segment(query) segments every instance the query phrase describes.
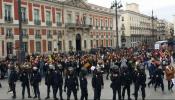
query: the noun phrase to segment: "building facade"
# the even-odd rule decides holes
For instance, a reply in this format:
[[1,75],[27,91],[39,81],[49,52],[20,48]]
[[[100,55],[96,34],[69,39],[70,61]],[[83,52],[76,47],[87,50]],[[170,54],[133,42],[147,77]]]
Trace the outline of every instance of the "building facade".
[[44,54],[61,51],[71,51],[82,50],[86,51],[92,48],[101,47],[116,47],[116,42],[115,27],[115,14],[113,10],[84,2],[83,0],[68,0],[64,1],[48,0],[47,1],[41,0],[22,0],[21,6],[22,6],[21,10],[22,22],[22,33],[20,33],[18,27],[19,23],[18,6],[18,0],[0,0],[0,57],[4,57],[8,55],[15,55],[19,48],[19,34],[22,34],[23,40],[23,48],[27,54],[39,53]]

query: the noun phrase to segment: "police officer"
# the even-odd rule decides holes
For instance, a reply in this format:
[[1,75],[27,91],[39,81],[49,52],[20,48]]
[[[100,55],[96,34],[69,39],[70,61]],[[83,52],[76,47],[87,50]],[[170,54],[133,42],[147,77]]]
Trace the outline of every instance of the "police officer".
[[68,70],[68,74],[65,79],[65,83],[64,90],[66,93],[66,87],[67,89],[67,100],[71,100],[70,99],[71,94],[73,91],[74,99],[77,100],[77,92],[79,89],[78,79],[74,71],[73,67],[69,67]]
[[[63,100],[62,94],[62,90],[63,80],[61,72],[58,67],[53,67],[54,69],[53,76],[51,82],[52,80],[51,84],[52,83],[53,92],[53,96],[55,100],[58,100],[58,98],[56,97],[58,89],[59,89],[60,96],[60,100]],[[53,64],[52,66],[54,66]]]
[[26,68],[24,68],[28,66],[22,66],[24,67],[20,75],[20,79],[22,88],[22,99],[26,98],[25,97],[25,89],[27,86],[28,98],[31,98],[30,91],[29,77],[29,73],[28,73]]
[[81,96],[80,100],[85,100],[83,99],[88,100],[88,89],[87,88],[88,82],[86,77],[87,71],[88,70],[82,67],[80,73],[80,77],[79,78],[80,82]]
[[164,83],[163,82],[164,74],[163,70],[161,66],[160,66],[156,69],[155,74],[155,79],[156,77],[155,86],[154,88],[156,92],[156,90],[157,86],[161,86],[162,92],[164,92]]
[[142,99],[145,100],[145,94],[146,80],[146,75],[144,65],[143,67],[142,63],[138,65],[137,66],[136,76],[135,87],[135,100],[139,99],[138,98],[138,92],[140,87],[141,87],[142,95]]
[[37,69],[37,67],[33,67],[33,71],[31,77],[31,85],[33,86],[34,92],[34,96],[35,94],[34,98],[37,98],[37,96],[39,100],[40,100],[40,95],[39,84],[41,81],[41,76]]
[[46,70],[45,80],[45,84],[47,87],[47,97],[44,99],[49,99],[50,97],[50,90],[52,77],[53,73],[53,69],[51,65],[49,63],[48,67],[49,65],[48,70]]
[[18,79],[18,75],[16,69],[15,71],[15,67],[13,63],[11,61],[9,65],[9,66],[11,70],[11,74],[10,72],[8,83],[9,81],[10,91],[8,92],[12,91],[13,93],[13,94],[12,98],[16,98],[16,82]]
[[130,95],[130,86],[132,82],[132,77],[131,72],[130,72],[128,67],[126,66],[122,67],[121,68],[121,73],[122,77],[121,78],[123,87],[122,92],[122,99],[124,100],[125,98],[125,90],[127,90],[128,98],[128,100],[131,100]]
[[94,71],[94,74],[92,78],[92,86],[94,90],[94,100],[100,100],[101,94],[101,90],[104,86],[104,83],[102,73],[100,68],[96,68]]
[[118,100],[121,100],[121,78],[119,70],[119,67],[116,65],[114,65],[112,69],[111,80],[112,84],[111,82],[110,88],[111,87],[113,91],[113,100],[116,100],[116,92],[118,92]]

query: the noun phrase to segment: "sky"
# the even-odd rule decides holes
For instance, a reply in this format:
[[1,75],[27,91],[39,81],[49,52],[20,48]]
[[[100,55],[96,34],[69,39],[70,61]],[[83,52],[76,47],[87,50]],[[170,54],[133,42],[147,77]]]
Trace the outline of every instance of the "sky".
[[[139,8],[141,13],[151,16],[151,13],[153,9],[154,15],[154,16],[158,18],[159,19],[164,19],[168,21],[173,22],[173,15],[175,15],[175,0],[118,0],[116,1],[121,1],[122,5],[123,5],[123,9],[125,9],[125,5],[128,3],[135,3],[139,4]],[[111,4],[114,0],[88,0],[89,3],[98,4],[96,5],[103,6],[109,8],[110,8]]]

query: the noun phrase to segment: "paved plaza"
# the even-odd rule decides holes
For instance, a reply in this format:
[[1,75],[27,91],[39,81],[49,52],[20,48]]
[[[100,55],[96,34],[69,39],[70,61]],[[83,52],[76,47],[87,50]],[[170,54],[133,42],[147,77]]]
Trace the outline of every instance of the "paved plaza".
[[[161,89],[159,87],[155,93],[153,86],[149,87],[151,88],[146,87],[146,99],[159,99],[157,100],[164,99],[175,99],[175,93],[171,92],[168,91],[167,86],[167,82],[166,80],[164,81],[165,87],[165,93],[162,93]],[[112,88],[111,90],[110,85],[111,81],[104,78],[104,89],[102,90],[101,99],[112,99],[113,94],[112,93]],[[8,84],[7,80],[0,80],[3,87],[1,88],[0,89],[0,99],[11,99],[12,94],[8,93],[7,94],[8,88]],[[44,83],[44,77],[40,85],[41,99],[44,99],[45,98],[47,93],[46,94],[47,89],[46,91],[46,85]],[[89,93],[88,95],[89,99],[93,99],[93,91],[91,83],[91,79],[92,77],[90,74],[88,77],[88,93]],[[21,84],[18,80],[16,88],[17,94],[17,98],[15,99],[20,99],[22,98],[21,93],[22,95]],[[134,86],[132,84],[131,90],[131,94],[132,94],[134,90]],[[66,99],[66,94],[67,93],[63,92],[63,98]],[[80,98],[81,92],[79,89],[78,94],[78,98]],[[141,92],[139,92],[139,99],[141,99]],[[52,89],[51,91],[51,96],[50,94],[51,100],[53,96],[52,95]],[[31,89],[31,93],[33,97],[33,89]],[[28,97],[27,92],[26,93],[25,97],[27,98]],[[57,93],[57,97],[59,98],[59,93]],[[72,100],[73,98],[73,93],[71,96]],[[125,97],[126,99],[127,97],[127,93]],[[132,97],[131,95],[132,99],[134,99],[133,95]],[[147,83],[149,80],[150,79],[147,79]],[[175,91],[175,88],[173,88],[174,89]],[[105,74],[104,76],[106,76]]]

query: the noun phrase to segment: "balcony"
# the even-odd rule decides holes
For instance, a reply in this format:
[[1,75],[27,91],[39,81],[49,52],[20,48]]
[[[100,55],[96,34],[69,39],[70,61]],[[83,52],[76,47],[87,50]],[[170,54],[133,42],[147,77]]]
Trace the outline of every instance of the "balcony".
[[114,29],[112,28],[114,27],[110,27],[110,30]]
[[34,20],[34,24],[37,25],[41,25],[41,21],[39,20]]
[[92,25],[85,24],[73,23],[66,23],[65,26],[67,28],[76,28],[81,29],[79,28],[88,29],[92,27]]
[[35,34],[35,38],[37,39],[41,39],[41,35],[39,34]]
[[50,39],[52,39],[52,35],[51,34],[47,34],[47,38]]
[[46,21],[46,25],[48,26],[52,26],[52,22],[50,21]]
[[6,39],[14,39],[14,36],[12,35],[6,35]]
[[22,18],[22,20],[21,20],[23,24],[28,24],[28,19],[26,18]]
[[28,39],[28,34],[24,34],[23,33],[22,38],[27,39]]
[[103,30],[103,26],[101,26],[101,30]]
[[57,22],[57,26],[61,26],[60,27],[62,26],[62,22]]
[[13,23],[13,18],[10,16],[5,16],[4,18],[5,22],[12,23]]

